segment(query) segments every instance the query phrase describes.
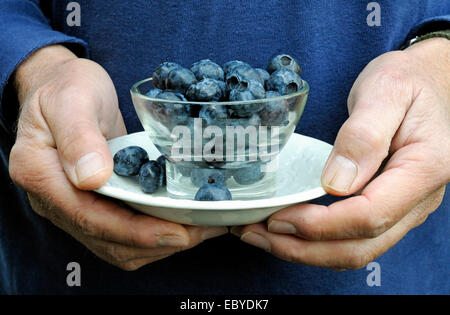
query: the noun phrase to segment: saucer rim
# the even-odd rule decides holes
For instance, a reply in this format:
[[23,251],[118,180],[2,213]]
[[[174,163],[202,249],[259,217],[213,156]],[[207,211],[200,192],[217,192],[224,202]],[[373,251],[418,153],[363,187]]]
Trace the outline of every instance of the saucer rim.
[[[283,206],[299,203],[318,198],[327,194],[323,187],[318,187],[284,196],[246,200],[209,201],[200,201],[185,199],[170,198],[169,196],[154,196],[150,194],[132,192],[116,186],[112,186],[107,182],[106,184],[94,191],[94,192],[126,202],[149,206],[178,209],[207,210],[211,211],[228,210],[260,209]],[[143,131],[115,138],[108,141],[108,147],[113,142],[120,141],[126,138],[132,138],[141,136],[147,132]],[[307,138],[311,141],[319,142],[323,145],[329,146],[330,152],[333,146],[321,140],[306,136],[294,133],[288,141],[289,142],[296,137]],[[168,192],[159,191],[165,194]]]

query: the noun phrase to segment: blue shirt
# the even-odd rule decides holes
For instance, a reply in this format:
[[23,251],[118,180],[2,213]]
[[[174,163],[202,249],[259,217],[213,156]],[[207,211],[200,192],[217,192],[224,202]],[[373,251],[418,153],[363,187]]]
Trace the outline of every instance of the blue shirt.
[[[325,269],[284,262],[229,235],[208,241],[194,248],[131,272],[122,271],[100,260],[68,235],[34,213],[25,200],[24,192],[11,183],[7,170],[8,155],[13,139],[12,127],[16,116],[16,102],[10,79],[15,68],[34,50],[53,43],[62,43],[81,56],[86,56],[99,63],[108,71],[116,87],[121,110],[129,133],[142,130],[131,103],[129,89],[134,82],[151,76],[153,69],[163,61],[173,61],[188,66],[198,60],[208,58],[220,64],[233,59],[241,59],[257,67],[264,67],[272,53],[290,53],[301,62],[304,78],[312,86],[308,102],[296,132],[333,143],[340,126],[348,118],[346,99],[355,79],[367,63],[382,53],[397,49],[409,38],[427,31],[450,28],[450,2],[441,0],[378,1],[381,9],[381,26],[368,26],[368,1],[308,0],[300,1],[170,0],[160,1],[138,0],[133,1],[79,0],[81,11],[81,26],[69,26],[67,22],[69,0],[53,1],[0,0],[0,79],[2,143],[0,179],[5,192],[0,195],[0,293],[170,293],[190,294],[203,293],[247,294],[357,293],[450,293],[449,254],[449,218],[450,196],[448,192],[441,206],[423,225],[411,231],[395,246],[376,260],[381,266],[381,286],[369,287],[365,280],[371,271],[364,269],[339,273]],[[72,261],[79,262],[82,272],[82,287],[67,287],[66,282],[66,265]],[[328,197],[315,201],[328,205],[335,198]]]

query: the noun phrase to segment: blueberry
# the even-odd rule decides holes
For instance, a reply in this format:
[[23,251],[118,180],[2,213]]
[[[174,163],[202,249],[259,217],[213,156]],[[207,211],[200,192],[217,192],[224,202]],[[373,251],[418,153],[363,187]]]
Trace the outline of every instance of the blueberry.
[[253,126],[257,127],[261,125],[262,123],[261,119],[258,113],[253,113],[249,118],[245,118],[231,119],[230,120],[228,124],[230,126],[236,127],[241,126],[245,129],[246,128],[249,126]]
[[222,68],[217,64],[208,59],[204,59],[197,62],[192,65],[190,69],[194,74],[199,81],[204,79],[207,78],[224,81],[224,72]]
[[162,176],[163,180],[163,185],[166,185],[166,163],[167,159],[164,155],[160,155],[162,156],[158,157],[156,161],[161,165],[163,174]]
[[282,96],[279,92],[275,91],[269,91],[271,90],[267,91],[266,92],[266,99],[276,98]]
[[157,95],[158,99],[162,99],[176,101],[187,101],[183,94],[179,93],[175,91],[169,90],[165,90],[163,91],[162,91]]
[[[155,118],[163,124],[168,128],[171,129],[177,125],[184,124],[190,115],[190,104],[185,104],[158,102],[153,102],[152,105],[151,110]],[[187,101],[183,95],[179,93],[167,90],[164,90],[157,95],[158,99],[162,99],[174,101]]]
[[114,163],[114,172],[119,175],[124,176],[133,176],[138,174],[141,167],[144,163],[148,161],[148,155],[146,151],[142,148],[138,146],[129,146],[120,150],[115,154],[113,159]]
[[146,95],[148,97],[153,98],[157,98],[157,95],[163,90],[157,89],[159,88],[155,88],[153,89],[152,89],[144,95]]
[[297,92],[303,88],[302,80],[300,76],[294,72],[288,69],[281,69],[272,73],[267,83],[267,88],[270,90],[277,91],[282,95],[286,95],[291,94]]
[[226,75],[226,86],[228,91],[232,90],[238,86],[240,82],[245,81],[249,82],[248,81],[252,80],[257,81],[263,85],[264,83],[259,74],[257,71],[249,66],[241,65],[239,65],[235,67]]
[[253,80],[242,80],[233,90],[234,94],[233,95],[233,100],[230,99],[230,101],[241,100],[243,101],[255,99],[260,99],[265,98],[265,91],[263,86],[259,81]]
[[225,187],[221,185],[217,184],[205,184],[198,190],[195,196],[195,200],[200,201],[213,201],[232,200],[232,197],[230,191]]
[[222,81],[218,81],[217,79],[216,84],[218,84],[222,92],[222,96],[221,100],[226,100],[228,96],[228,93],[226,87],[226,83]]
[[153,85],[155,88],[164,89],[166,88],[166,80],[168,73],[172,70],[176,68],[181,67],[179,64],[171,62],[164,62],[157,67],[153,73],[152,80]]
[[188,69],[180,67],[178,67],[171,70],[168,74],[166,78],[166,88],[180,93],[185,94],[188,88],[193,84],[197,82],[195,75]]
[[208,162],[206,163],[210,165],[213,167],[222,169],[226,171],[227,177],[227,179],[231,177],[234,170],[248,164],[248,161],[237,161],[233,160],[231,161],[220,161]]
[[229,177],[226,171],[227,170],[208,168],[194,168],[191,172],[191,181],[195,186],[200,187],[205,184],[210,183],[208,184],[214,183],[222,185]]
[[167,159],[164,155],[162,155],[158,157],[156,161],[164,168],[165,168]]
[[291,70],[299,75],[301,75],[301,68],[298,62],[292,57],[288,55],[284,54],[280,54],[271,58],[267,67],[267,72],[272,73],[278,70],[283,69],[287,69]]
[[238,183],[242,185],[247,185],[255,183],[260,180],[264,177],[264,173],[261,170],[261,163],[259,162],[255,162],[248,166],[234,170],[233,174],[234,180]]
[[[243,81],[238,84],[235,89],[230,92],[229,101],[248,101],[258,99],[263,99],[265,96],[265,92],[264,88],[260,82],[252,80],[247,81]],[[231,105],[230,107],[232,114],[238,117],[250,117],[254,113],[262,109],[263,105],[260,103],[251,103],[253,104]]]
[[264,83],[262,84],[264,85],[266,81],[270,78],[270,74],[265,70],[260,68],[255,68],[255,71],[257,71],[261,79]]
[[163,173],[162,166],[156,161],[153,160],[143,164],[139,172],[139,181],[141,189],[146,193],[152,193],[158,190],[163,184]]
[[204,120],[207,126],[212,125],[216,125],[221,126],[225,122],[228,117],[228,115],[227,108],[223,105],[204,105],[200,111],[199,114],[199,118],[205,119]]
[[234,61],[230,61],[224,64],[222,68],[225,74],[226,75],[232,71],[236,66],[246,66],[251,68],[251,66],[249,64],[239,60],[232,60]]
[[[272,101],[268,101],[264,104],[264,108],[258,113],[261,120],[261,124],[267,126],[282,126],[288,124],[288,103],[284,100],[276,100]],[[273,91],[266,91],[266,99],[274,98],[279,97],[282,95],[280,93]]]
[[213,102],[218,101],[223,98],[223,94],[222,85],[218,82],[222,82],[220,81],[206,78],[199,82],[195,83],[190,86],[186,92],[186,96],[189,100],[196,101],[200,101]]

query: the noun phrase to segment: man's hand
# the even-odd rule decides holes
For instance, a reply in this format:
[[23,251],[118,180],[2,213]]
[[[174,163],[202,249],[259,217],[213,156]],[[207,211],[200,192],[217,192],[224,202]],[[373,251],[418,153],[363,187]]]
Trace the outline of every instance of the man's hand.
[[105,140],[126,134],[126,130],[118,105],[118,101],[113,83],[103,68],[94,62],[78,58],[63,46],[51,46],[38,50],[18,68],[15,78],[21,109],[18,124],[17,138],[10,155],[10,173],[13,180],[27,191],[32,208],[40,215],[46,218],[81,242],[100,258],[125,270],[134,270],[144,265],[171,255],[176,252],[193,247],[204,240],[227,232],[226,228],[189,227],[134,213],[121,206],[94,193],[88,191],[102,186],[109,178],[113,170],[113,161]]
[[261,223],[232,229],[233,233],[240,236],[243,241],[262,248],[285,260],[335,269],[360,269],[397,243],[408,231],[421,224],[441,203],[446,185],[450,179],[450,41],[443,39],[430,39],[412,46],[406,50],[387,53],[375,59],[364,69],[355,82],[348,99],[348,108],[350,116],[339,131],[334,148],[322,173],[322,184],[329,193],[342,196],[357,195],[327,206],[304,204],[289,207],[271,216],[266,224]]

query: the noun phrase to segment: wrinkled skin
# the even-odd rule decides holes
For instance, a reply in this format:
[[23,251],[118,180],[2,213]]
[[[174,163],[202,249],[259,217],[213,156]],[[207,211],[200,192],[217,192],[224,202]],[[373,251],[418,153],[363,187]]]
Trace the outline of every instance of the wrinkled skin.
[[423,223],[442,201],[446,185],[450,179],[450,41],[439,38],[417,43],[404,51],[389,52],[380,56],[369,63],[356,80],[348,98],[348,109],[350,116],[340,129],[332,151],[322,174],[322,185],[329,193],[340,196],[357,195],[327,206],[304,204],[288,207],[271,216],[266,223],[233,228],[232,232],[248,243],[264,249],[276,256],[288,261],[339,270],[346,269],[360,269],[392,247],[412,229]]
[[90,191],[103,185],[113,172],[113,160],[105,140],[127,134],[119,108],[114,85],[105,70],[95,62],[78,58],[63,46],[50,46],[39,50],[18,67],[15,78],[21,109],[18,124],[17,138],[10,155],[9,167],[12,179],[28,193],[30,203],[34,211],[68,233],[103,260],[125,270],[134,270],[183,250],[190,248],[209,238],[226,233],[228,229],[184,226],[133,212],[116,203]]

